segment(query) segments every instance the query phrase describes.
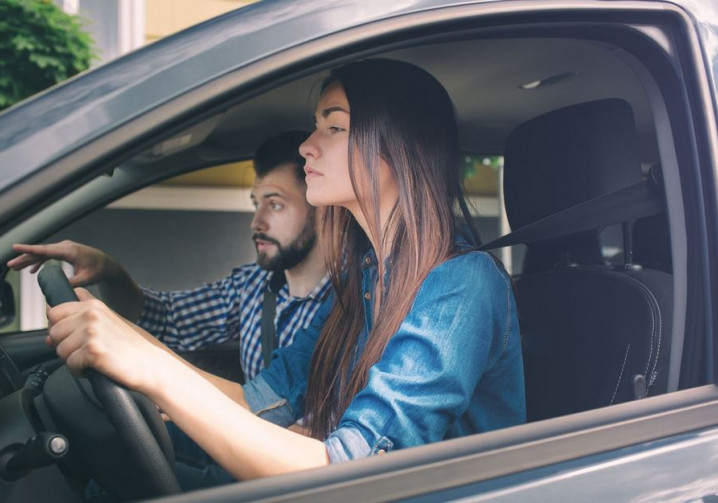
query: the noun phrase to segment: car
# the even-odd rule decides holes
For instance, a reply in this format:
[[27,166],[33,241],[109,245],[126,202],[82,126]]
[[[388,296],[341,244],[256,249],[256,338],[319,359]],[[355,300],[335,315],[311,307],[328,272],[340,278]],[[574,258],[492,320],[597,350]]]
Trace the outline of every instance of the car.
[[[178,502],[273,501],[709,501],[718,498],[718,390],[715,386],[718,336],[718,5],[712,0],[408,0],[400,2],[307,0],[260,2],[193,27],[63,83],[0,114],[0,263],[12,258],[11,244],[61,238],[105,207],[156,182],[211,166],[249,159],[260,141],[282,129],[311,128],[312,92],[330,67],[366,57],[386,57],[413,62],[436,76],[448,90],[458,113],[462,147],[468,158],[500,158],[503,183],[497,202],[511,229],[485,245],[510,261],[524,341],[528,420],[526,424],[299,473],[178,495],[158,482],[169,452],[150,405],[137,398],[151,431],[113,427],[85,380],[74,380],[45,344],[43,329],[2,334],[0,338],[0,500],[5,501],[82,501],[88,476],[108,486],[117,498]],[[25,454],[26,465],[10,464],[31,437],[60,434],[59,453]],[[3,287],[2,314],[7,321],[17,315],[8,283]],[[154,448],[149,467],[137,468],[147,452],[137,448],[138,441]],[[98,391],[106,412],[110,401]]]

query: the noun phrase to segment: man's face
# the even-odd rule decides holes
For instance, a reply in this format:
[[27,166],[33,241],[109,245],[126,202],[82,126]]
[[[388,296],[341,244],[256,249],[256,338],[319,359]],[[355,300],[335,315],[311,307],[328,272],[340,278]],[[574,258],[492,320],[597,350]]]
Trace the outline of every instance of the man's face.
[[264,269],[274,271],[290,269],[301,263],[314,246],[316,239],[314,209],[306,201],[306,188],[296,177],[295,168],[291,163],[279,166],[263,177],[256,179],[251,192],[251,198],[255,208],[255,214],[251,224],[255,244],[257,251],[257,263]]

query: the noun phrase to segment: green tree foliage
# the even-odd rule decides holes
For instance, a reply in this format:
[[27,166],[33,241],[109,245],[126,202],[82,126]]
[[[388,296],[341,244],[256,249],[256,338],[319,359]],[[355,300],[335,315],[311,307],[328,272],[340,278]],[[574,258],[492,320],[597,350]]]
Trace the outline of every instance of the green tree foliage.
[[466,179],[470,178],[476,175],[478,166],[482,166],[488,167],[497,172],[503,164],[503,156],[485,156],[469,154],[464,156],[463,178]]
[[95,56],[92,38],[83,29],[85,22],[80,18],[66,14],[50,0],[0,0],[0,111],[25,98],[74,75],[88,68]]

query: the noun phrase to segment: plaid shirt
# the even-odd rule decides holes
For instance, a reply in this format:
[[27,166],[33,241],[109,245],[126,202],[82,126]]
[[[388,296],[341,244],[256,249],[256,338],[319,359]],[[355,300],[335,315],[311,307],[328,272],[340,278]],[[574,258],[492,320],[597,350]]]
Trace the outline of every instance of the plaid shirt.
[[[138,324],[171,348],[182,351],[190,351],[236,339],[240,340],[240,363],[247,381],[253,378],[263,367],[261,340],[261,316],[264,293],[273,274],[253,263],[234,269],[231,275],[214,283],[208,283],[192,290],[160,292],[143,287],[144,305]],[[330,289],[329,278],[327,274],[308,296],[302,298],[290,296],[287,283],[278,291],[275,324],[279,347],[290,345],[297,330],[308,327]]]

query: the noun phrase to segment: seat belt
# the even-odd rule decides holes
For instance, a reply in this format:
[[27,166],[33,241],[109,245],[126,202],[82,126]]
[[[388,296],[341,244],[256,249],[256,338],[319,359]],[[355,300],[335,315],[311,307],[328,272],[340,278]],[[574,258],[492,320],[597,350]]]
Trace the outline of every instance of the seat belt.
[[268,366],[273,352],[277,346],[276,329],[274,321],[276,313],[277,295],[279,291],[285,283],[286,279],[283,271],[273,272],[272,277],[267,285],[265,289],[262,308],[261,325],[261,334],[262,354],[265,368]]
[[618,224],[662,213],[664,209],[663,195],[646,180],[605,195],[600,196],[581,203],[531,223],[482,246],[480,250],[489,250],[519,244],[531,243],[548,239],[566,236],[579,232],[596,229],[613,224]]

